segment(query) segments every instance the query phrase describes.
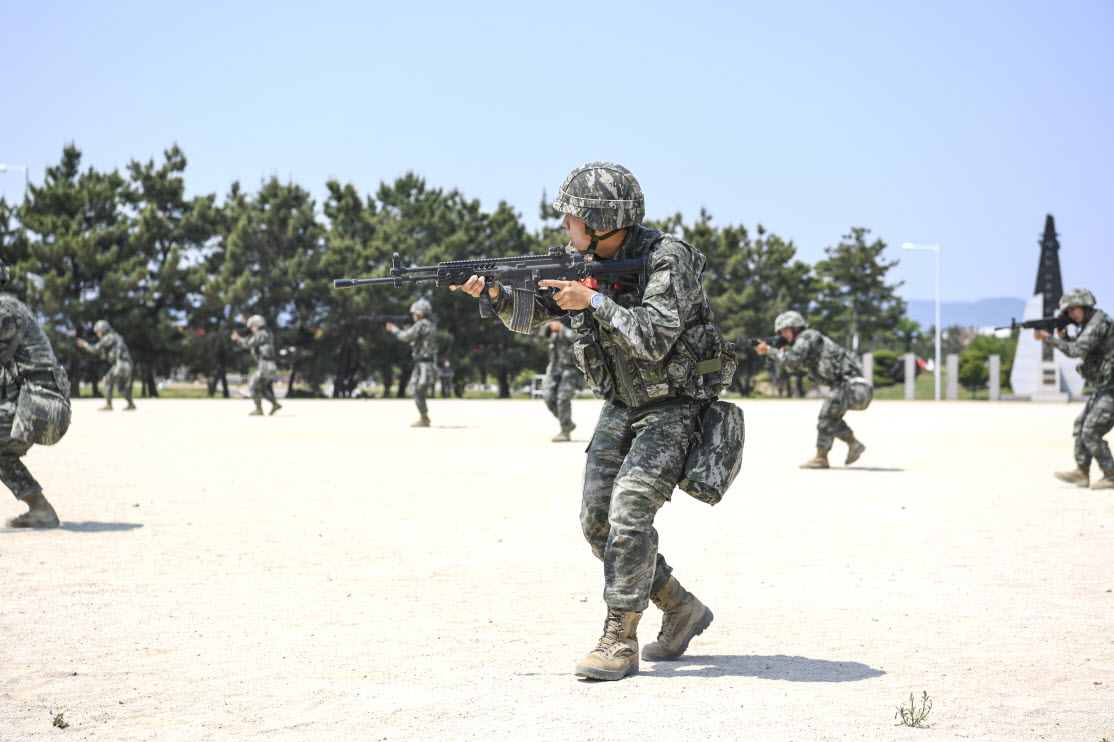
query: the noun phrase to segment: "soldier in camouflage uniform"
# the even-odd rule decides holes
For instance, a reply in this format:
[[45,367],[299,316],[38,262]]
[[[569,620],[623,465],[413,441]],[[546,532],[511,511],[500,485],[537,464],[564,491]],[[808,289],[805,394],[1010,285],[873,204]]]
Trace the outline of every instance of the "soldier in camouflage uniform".
[[[604,597],[608,611],[603,633],[594,650],[576,664],[576,675],[613,681],[638,672],[637,625],[650,600],[665,613],[657,640],[643,648],[641,658],[656,661],[676,659],[713,620],[712,612],[677,580],[659,549],[654,519],[683,476],[687,456],[697,438],[697,423],[704,410],[730,382],[735,364],[714,324],[701,279],[706,260],[696,249],[677,238],[640,225],[645,212],[642,190],[631,172],[613,163],[593,162],[570,173],[552,207],[565,216],[562,223],[570,239],[570,248],[597,260],[649,257],[647,284],[641,289],[594,282],[543,281],[538,284],[558,289],[552,296],[536,295],[533,324],[571,312],[573,329],[581,335],[573,348],[576,360],[596,395],[606,400],[587,451],[581,514],[582,530],[595,555],[604,562]],[[495,311],[509,324],[512,306],[509,289],[497,283],[487,288]],[[461,288],[476,297],[485,289],[484,278],[474,276]]]
[[570,440],[570,433],[576,427],[571,418],[571,401],[580,385],[583,375],[577,367],[573,351],[574,344],[578,335],[560,320],[551,320],[547,325],[549,351],[547,368],[542,390],[547,409],[560,421],[561,431],[552,438],[552,442],[566,442]]
[[426,398],[432,393],[438,378],[438,371],[436,365],[437,348],[436,339],[436,329],[429,317],[432,311],[431,303],[424,297],[412,303],[409,310],[415,322],[407,329],[401,329],[392,323],[386,324],[386,329],[400,340],[411,344],[414,363],[409,385],[409,389],[413,394],[420,417],[410,427],[430,427]]
[[863,410],[868,407],[873,395],[872,383],[863,378],[862,369],[852,353],[815,329],[807,329],[804,319],[797,311],[786,311],[775,319],[775,331],[785,339],[788,344],[783,348],[775,349],[761,341],[755,349],[757,353],[775,358],[789,371],[800,369],[808,372],[810,377],[830,387],[830,391],[821,409],[818,422],[817,452],[815,457],[801,464],[802,469],[829,469],[828,453],[837,437],[849,446],[845,464],[849,465],[857,461],[865,450],[865,445],[856,439],[843,417],[848,410]]
[[[1075,338],[1069,338],[1066,328],[1059,331],[1058,337],[1041,330],[1035,330],[1036,339],[1047,342],[1070,357],[1083,359],[1078,369],[1083,378],[1094,388],[1094,392],[1074,424],[1075,454],[1077,468],[1073,471],[1054,473],[1057,478],[1081,487],[1089,486],[1093,489],[1114,489],[1114,459],[1104,437],[1114,426],[1114,319],[1096,307],[1095,296],[1087,289],[1073,289],[1062,295],[1058,310],[1080,328]],[[1090,485],[1090,471],[1092,459],[1096,461],[1103,474],[1102,478]]]
[[[50,528],[59,526],[59,519],[43,493],[41,485],[36,481],[21,460],[32,444],[11,437],[21,386],[27,380],[67,397],[69,392],[64,373],[58,364],[48,339],[29,308],[10,294],[2,293],[0,297],[0,478],[17,499],[27,504],[28,512],[8,520],[7,526],[21,528]],[[9,268],[0,261],[0,287],[9,282]]]
[[231,335],[231,339],[238,344],[240,348],[250,351],[256,363],[256,368],[249,380],[249,391],[255,407],[249,416],[263,416],[262,399],[266,398],[271,406],[269,414],[274,415],[282,406],[278,403],[273,390],[273,384],[278,372],[273,338],[270,331],[266,329],[266,320],[260,315],[253,315],[246,321],[252,336],[244,338],[234,331]]
[[94,325],[94,331],[99,339],[95,344],[89,344],[83,339],[77,339],[77,345],[92,354],[106,357],[111,365],[102,382],[105,402],[99,410],[112,411],[113,388],[118,388],[127,403],[125,411],[135,410],[136,407],[132,399],[132,386],[133,362],[126,344],[122,336],[112,328],[106,320],[100,319]]

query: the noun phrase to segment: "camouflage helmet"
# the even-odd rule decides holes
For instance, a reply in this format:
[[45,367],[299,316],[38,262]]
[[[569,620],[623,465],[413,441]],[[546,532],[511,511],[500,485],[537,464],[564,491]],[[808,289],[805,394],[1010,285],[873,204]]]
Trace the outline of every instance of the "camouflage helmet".
[[103,333],[107,334],[112,329],[108,321],[102,319],[96,321],[93,328],[95,333]]
[[6,263],[0,258],[0,287],[5,286],[10,280],[10,270]]
[[807,325],[802,315],[796,311],[791,310],[783,312],[776,317],[774,327],[774,332],[779,332],[785,328],[802,328]]
[[424,298],[419,298],[410,305],[409,312],[412,314],[418,314],[428,316],[432,313],[432,306],[428,299]]
[[1093,308],[1096,304],[1096,300],[1092,292],[1086,289],[1080,288],[1076,288],[1068,291],[1063,294],[1059,302],[1058,311],[1062,314],[1066,314],[1069,309],[1073,307],[1081,307],[1085,309]]
[[641,187],[632,173],[624,167],[608,162],[591,162],[576,169],[566,178],[552,206],[556,211],[581,219],[591,229],[600,232],[608,232],[639,224],[645,216],[644,196]]
[[250,328],[255,327],[262,328],[266,327],[266,321],[263,316],[257,314],[249,317],[246,324]]

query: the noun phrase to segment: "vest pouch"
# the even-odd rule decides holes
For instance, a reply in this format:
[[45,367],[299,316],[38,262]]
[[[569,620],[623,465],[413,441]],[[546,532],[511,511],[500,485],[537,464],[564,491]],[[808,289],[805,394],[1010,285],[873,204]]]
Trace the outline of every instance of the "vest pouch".
[[714,401],[701,414],[699,438],[689,453],[685,466],[684,477],[677,486],[691,496],[712,506],[719,502],[740,471],[745,435],[744,413],[737,405],[724,401]]
[[584,374],[589,385],[596,396],[601,398],[610,399],[614,391],[614,383],[610,372],[602,358],[600,349],[597,343],[585,337],[580,337],[573,346],[573,353],[577,366]]
[[867,409],[873,397],[873,385],[862,376],[850,378],[846,384],[846,394],[847,396],[845,400],[848,410],[859,411]]
[[58,442],[65,434],[70,423],[71,415],[69,399],[63,394],[25,379],[21,385],[10,436],[14,439],[30,444],[52,445]]

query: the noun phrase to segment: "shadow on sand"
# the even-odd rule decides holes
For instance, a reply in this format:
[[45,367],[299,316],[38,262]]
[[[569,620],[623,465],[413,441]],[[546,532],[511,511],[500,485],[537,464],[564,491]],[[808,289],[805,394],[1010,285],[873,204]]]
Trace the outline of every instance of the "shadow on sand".
[[59,528],[61,530],[83,533],[93,533],[119,531],[129,531],[142,528],[144,524],[136,523],[87,521],[81,522],[69,522],[63,521]]
[[639,675],[654,677],[711,677],[736,676],[796,682],[853,682],[881,676],[886,673],[858,662],[848,661],[841,662],[787,655],[763,656],[717,655],[706,656],[695,655],[681,657],[678,661],[653,663],[648,669],[640,668]]

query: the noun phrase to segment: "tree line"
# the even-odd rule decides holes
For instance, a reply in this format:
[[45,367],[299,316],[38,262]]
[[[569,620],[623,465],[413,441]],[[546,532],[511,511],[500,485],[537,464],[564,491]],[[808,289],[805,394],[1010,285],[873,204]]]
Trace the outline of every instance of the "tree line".
[[[93,322],[105,318],[127,339],[145,395],[157,396],[156,380],[179,370],[207,381],[209,394],[228,394],[228,374],[243,372],[251,362],[227,337],[250,314],[261,314],[272,328],[289,383],[316,395],[331,382],[333,396],[347,396],[372,377],[401,395],[409,375],[409,348],[388,335],[375,314],[403,315],[419,294],[433,303],[441,356],[452,361],[458,393],[466,383],[495,380],[506,397],[515,379],[545,367],[545,347],[530,338],[508,332],[495,320],[481,320],[474,299],[433,287],[333,290],[332,277],[387,275],[395,251],[409,264],[538,253],[566,240],[544,191],[539,209],[542,227],[530,231],[512,206],[502,201],[490,212],[458,190],[433,187],[411,172],[366,194],[352,185],[329,180],[325,199],[319,206],[304,187],[272,177],[252,193],[234,181],[225,195],[185,196],[186,155],[174,145],[159,160],[131,161],[123,173],[83,167],[81,151],[71,144],[18,205],[0,199],[0,249],[14,276],[7,289],[27,302],[39,315],[78,395],[81,381],[89,382],[95,395],[102,366],[74,346],[77,337],[91,338]],[[680,235],[707,256],[705,283],[719,326],[729,339],[771,335],[775,315],[790,308],[803,312],[812,326],[859,350],[900,346],[905,307],[886,275],[898,263],[883,259],[885,242],[854,226],[813,266],[799,259],[793,242],[759,226],[716,225],[704,210],[690,223],[679,213],[646,224]]]

